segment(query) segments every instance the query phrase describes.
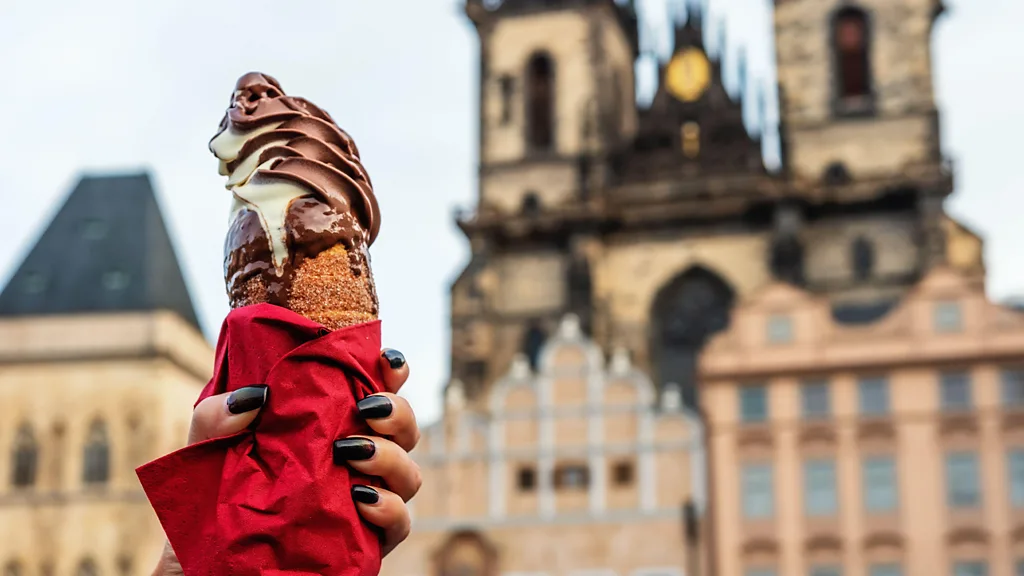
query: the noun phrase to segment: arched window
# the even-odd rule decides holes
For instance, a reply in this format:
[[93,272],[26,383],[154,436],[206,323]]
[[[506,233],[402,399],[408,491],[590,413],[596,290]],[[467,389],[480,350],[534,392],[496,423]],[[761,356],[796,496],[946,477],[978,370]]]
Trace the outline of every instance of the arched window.
[[593,297],[592,276],[588,258],[582,254],[572,257],[568,269],[567,287],[569,311],[579,316],[581,328],[585,334],[590,334],[593,311]]
[[100,420],[96,420],[90,426],[84,449],[84,460],[83,479],[86,484],[99,484],[106,483],[109,479],[109,455],[110,451],[106,425]]
[[697,402],[696,373],[698,355],[711,336],[728,327],[731,310],[735,298],[732,288],[717,275],[701,267],[694,267],[678,276],[664,287],[655,298],[651,313],[651,354],[659,385],[676,384],[681,389],[684,405],[695,407]]
[[432,576],[493,576],[496,572],[496,552],[491,544],[481,535],[475,532],[463,531],[451,535],[440,547],[435,556],[435,568]]
[[526,107],[526,136],[529,147],[534,150],[550,150],[554,143],[554,94],[555,90],[554,73],[554,68],[552,60],[547,54],[537,53],[530,59],[527,68],[526,86],[527,90]]
[[131,576],[132,572],[133,564],[132,557],[125,555],[121,555],[118,559],[117,563],[120,576]]
[[26,423],[20,426],[15,437],[12,458],[12,485],[19,488],[29,487],[36,483],[39,456],[39,448],[32,427]]
[[851,260],[853,275],[856,280],[866,280],[872,275],[875,265],[875,252],[874,247],[870,241],[863,237],[858,237],[853,243],[851,247]]
[[539,195],[535,192],[526,192],[522,199],[521,206],[521,213],[525,215],[537,215],[540,211],[541,205]]
[[98,576],[98,571],[94,562],[90,559],[83,559],[78,566],[75,576]]
[[533,370],[537,369],[539,362],[540,355],[547,337],[543,329],[539,325],[535,324],[528,329],[523,338],[522,351],[528,358],[530,365]]
[[870,40],[867,14],[858,8],[848,7],[836,13],[833,25],[833,36],[837,79],[838,97],[842,99],[859,98],[869,96],[871,92],[870,69]]

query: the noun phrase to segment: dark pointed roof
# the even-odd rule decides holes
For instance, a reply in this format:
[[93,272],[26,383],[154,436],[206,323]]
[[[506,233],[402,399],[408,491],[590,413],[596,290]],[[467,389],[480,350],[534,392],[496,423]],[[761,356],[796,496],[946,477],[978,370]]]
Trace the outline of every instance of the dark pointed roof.
[[196,328],[200,328],[190,295],[147,174],[116,176],[88,176],[81,179],[0,294],[0,316],[49,315],[108,312],[169,310],[177,313]]

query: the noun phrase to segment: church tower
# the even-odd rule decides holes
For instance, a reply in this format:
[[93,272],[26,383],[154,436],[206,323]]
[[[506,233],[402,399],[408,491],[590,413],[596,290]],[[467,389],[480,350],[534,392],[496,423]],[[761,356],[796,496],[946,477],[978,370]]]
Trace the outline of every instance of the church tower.
[[775,0],[775,33],[785,165],[796,195],[815,203],[860,204],[889,201],[883,213],[899,204],[916,213],[913,234],[919,239],[920,255],[908,275],[919,278],[921,270],[945,259],[942,201],[953,190],[953,176],[940,151],[939,118],[934,96],[931,50],[933,25],[943,10],[942,0]]
[[692,377],[697,352],[710,335],[725,327],[735,297],[765,282],[770,276],[767,259],[772,200],[782,188],[764,168],[759,140],[750,136],[743,123],[742,103],[724,87],[721,59],[707,54],[699,7],[675,23],[675,54],[660,67],[660,86],[649,107],[641,109],[635,103],[633,69],[637,54],[637,17],[632,5],[606,0],[508,0],[497,5],[470,0],[466,10],[479,31],[481,46],[480,190],[476,210],[459,215],[458,224],[471,243],[472,259],[452,287],[452,372],[470,402],[507,370],[518,353],[535,369],[543,344],[567,312],[578,318],[582,331],[609,354],[618,349],[655,376],[657,385],[679,384],[688,403],[694,400]]
[[[506,369],[514,351],[525,352],[535,365],[540,347],[566,311],[575,311],[589,331],[591,312],[591,274],[586,250],[587,236],[563,227],[564,213],[580,213],[594,200],[591,192],[597,185],[607,156],[631,140],[637,129],[633,70],[638,51],[637,22],[635,9],[606,0],[507,0],[499,3],[469,0],[465,8],[480,37],[480,181],[476,212],[459,218],[459,224],[470,240],[473,259],[453,288],[453,374],[464,382],[470,397],[499,370]],[[504,359],[498,367],[492,360],[495,354]]]

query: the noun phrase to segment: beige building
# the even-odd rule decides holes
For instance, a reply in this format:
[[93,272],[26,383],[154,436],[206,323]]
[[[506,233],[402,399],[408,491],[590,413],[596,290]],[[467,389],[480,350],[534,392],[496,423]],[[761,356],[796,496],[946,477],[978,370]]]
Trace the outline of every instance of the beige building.
[[209,377],[214,354],[201,333],[147,176],[83,178],[0,294],[0,456],[0,573],[4,576],[148,576],[164,544],[164,535],[134,472],[135,467],[185,444],[192,404]]
[[700,560],[694,534],[686,535],[686,514],[682,503],[689,502],[696,513],[704,508],[703,440],[698,417],[683,407],[679,390],[673,389],[655,403],[655,388],[647,376],[633,366],[623,350],[606,359],[598,347],[582,335],[577,317],[568,315],[542,349],[536,372],[524,355],[516,358],[507,374],[494,385],[487,398],[488,411],[480,414],[467,404],[461,382],[448,387],[444,421],[424,429],[424,440],[414,453],[423,470],[423,489],[413,502],[414,534],[385,560],[383,573],[392,576],[529,574],[555,576],[679,576]]
[[937,267],[894,309],[876,323],[854,327],[837,324],[828,301],[787,285],[768,285],[736,309],[731,328],[713,339],[701,359],[701,394],[708,430],[715,575],[726,576],[806,575],[811,576],[1016,576],[1024,573],[1024,432],[1021,408],[1024,403],[1024,313],[994,304],[986,298],[982,280]]

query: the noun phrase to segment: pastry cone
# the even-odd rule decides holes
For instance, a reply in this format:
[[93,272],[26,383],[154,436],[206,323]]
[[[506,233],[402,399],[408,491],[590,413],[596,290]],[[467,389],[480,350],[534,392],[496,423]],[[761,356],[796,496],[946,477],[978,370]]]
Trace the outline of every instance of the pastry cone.
[[361,163],[355,142],[326,113],[307,100],[287,96],[273,77],[251,72],[237,82],[228,111],[209,147],[221,162],[221,171],[234,198],[234,208],[225,246],[225,279],[232,308],[265,303],[283,306],[333,330],[377,319],[378,305],[367,251],[380,229],[380,214],[370,180]]
[[[333,330],[377,319],[377,305],[374,283],[368,267],[365,273],[355,274],[349,264],[350,256],[345,246],[337,245],[312,258],[304,260],[295,271],[289,298],[283,305],[291,310]],[[240,286],[237,297],[233,303],[234,307],[270,302],[268,287],[260,276],[250,278]]]

